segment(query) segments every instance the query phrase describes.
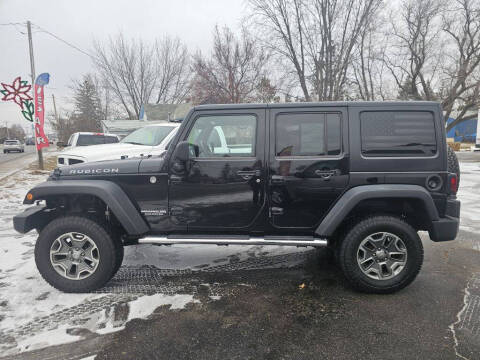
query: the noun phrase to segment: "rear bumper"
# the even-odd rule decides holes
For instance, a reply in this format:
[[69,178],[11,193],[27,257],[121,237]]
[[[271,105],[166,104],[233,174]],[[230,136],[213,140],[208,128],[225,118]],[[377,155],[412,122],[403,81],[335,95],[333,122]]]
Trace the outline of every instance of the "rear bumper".
[[453,199],[448,199],[447,202],[445,217],[441,218],[436,221],[432,221],[431,229],[429,230],[429,234],[431,239],[436,242],[449,241],[455,239],[458,233],[459,228],[460,206],[460,201]]

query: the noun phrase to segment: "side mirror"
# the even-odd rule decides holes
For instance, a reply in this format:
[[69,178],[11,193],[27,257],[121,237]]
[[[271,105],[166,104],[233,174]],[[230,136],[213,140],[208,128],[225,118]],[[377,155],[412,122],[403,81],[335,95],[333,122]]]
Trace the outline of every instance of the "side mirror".
[[191,144],[187,141],[183,141],[178,143],[173,153],[172,160],[173,158],[172,170],[177,173],[182,173],[186,171],[188,172],[190,167],[190,158],[198,157],[199,153],[199,149],[198,145]]
[[183,141],[178,143],[174,151],[173,156],[174,161],[187,162],[191,158],[198,157],[199,153],[199,149],[198,145],[192,144],[187,141]]
[[66,147],[66,144],[64,142],[60,141],[58,141],[56,145],[58,146],[56,147]]

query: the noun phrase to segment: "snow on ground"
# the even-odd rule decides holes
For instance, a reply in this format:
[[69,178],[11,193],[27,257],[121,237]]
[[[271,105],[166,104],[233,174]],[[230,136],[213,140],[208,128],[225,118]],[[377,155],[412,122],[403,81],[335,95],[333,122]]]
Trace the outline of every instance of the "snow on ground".
[[[86,333],[102,334],[123,329],[128,322],[135,318],[148,318],[158,306],[169,305],[172,311],[183,308],[190,303],[199,301],[192,292],[184,291],[195,286],[179,278],[164,280],[162,273],[217,270],[244,269],[295,266],[304,261],[309,249],[271,246],[238,246],[220,247],[213,245],[182,245],[167,247],[146,245],[127,247],[123,264],[118,276],[101,292],[88,294],[65,294],[50,287],[40,276],[34,262],[34,247],[37,235],[34,231],[24,235],[15,232],[12,225],[12,217],[24,209],[23,199],[29,188],[46,179],[47,173],[24,170],[0,181],[0,354],[4,355],[27,351],[63,343],[73,342],[84,337]],[[480,169],[480,163],[461,163],[461,184],[458,196],[462,202],[461,229],[469,231],[480,231],[480,192],[478,188]],[[211,301],[219,300],[221,294],[216,291],[218,284],[203,284],[197,285],[208,288]],[[134,284],[130,287],[122,285],[133,279]]]
[[[127,247],[123,264],[119,274],[119,279],[113,287],[120,286],[120,291],[110,292],[111,286],[107,285],[106,290],[88,294],[65,294],[49,286],[42,278],[36,268],[34,260],[34,246],[38,234],[34,231],[27,234],[17,234],[13,228],[12,217],[24,209],[23,199],[29,189],[46,179],[48,172],[23,170],[0,181],[0,354],[5,355],[76,341],[88,333],[102,334],[123,329],[126,323],[135,318],[148,318],[158,306],[169,305],[171,310],[181,309],[189,303],[198,302],[192,293],[185,292],[177,279],[173,281],[173,286],[164,283],[161,276],[152,292],[148,284],[152,275],[159,277],[152,269],[163,269],[159,271],[192,271],[218,268],[223,269],[230,267],[234,264],[242,264],[246,268],[294,266],[304,261],[302,254],[309,249],[271,246],[240,246],[218,247],[214,245],[184,245],[164,247],[146,245]],[[210,290],[209,298],[214,301],[220,298],[216,290],[218,284],[200,284]],[[134,284],[125,291],[121,281],[128,282],[133,273],[138,275],[141,284]],[[270,260],[257,262],[257,258]]]
[[461,219],[460,228],[467,231],[476,232],[480,231],[480,190],[479,186],[480,182],[480,162],[461,162],[460,165],[461,170],[460,187],[457,195],[461,202]]

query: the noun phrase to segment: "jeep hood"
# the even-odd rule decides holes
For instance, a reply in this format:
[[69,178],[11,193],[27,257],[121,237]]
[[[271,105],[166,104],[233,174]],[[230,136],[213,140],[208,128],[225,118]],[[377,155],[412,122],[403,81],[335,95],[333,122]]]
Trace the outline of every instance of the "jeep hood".
[[129,159],[113,160],[77,164],[75,165],[65,166],[55,169],[52,175],[52,179],[57,179],[61,177],[67,177],[84,178],[90,176],[99,176],[103,177],[114,176],[125,174],[131,174],[157,172],[163,167],[164,159],[160,156],[155,156],[151,157],[141,157]]
[[62,151],[59,155],[61,157],[67,157],[71,156],[84,158],[86,162],[121,159],[122,156],[129,157],[135,157],[143,155],[145,156],[150,155],[161,155],[165,150],[161,145],[157,146],[153,146],[139,145],[127,143],[115,143],[113,144],[106,144],[86,146],[80,146]]

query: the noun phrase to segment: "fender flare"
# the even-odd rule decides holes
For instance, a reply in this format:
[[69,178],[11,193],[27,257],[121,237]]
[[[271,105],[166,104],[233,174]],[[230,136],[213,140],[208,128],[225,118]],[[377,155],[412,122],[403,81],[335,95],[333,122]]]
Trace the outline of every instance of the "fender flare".
[[383,184],[377,185],[364,185],[352,188],[345,192],[330,210],[315,231],[315,234],[319,236],[331,236],[337,228],[354,207],[363,200],[372,199],[381,199],[396,198],[415,199],[422,201],[425,207],[428,216],[431,221],[439,221],[439,216],[438,211],[430,194],[426,189],[418,185],[405,185]]
[[150,228],[140,214],[137,208],[119,185],[113,182],[104,180],[58,180],[54,181],[47,181],[38,185],[28,192],[34,196],[30,200],[25,197],[24,204],[31,204],[37,200],[42,200],[49,196],[83,194],[95,196],[101,199],[109,208],[123,226],[129,235],[139,235],[148,232]]

